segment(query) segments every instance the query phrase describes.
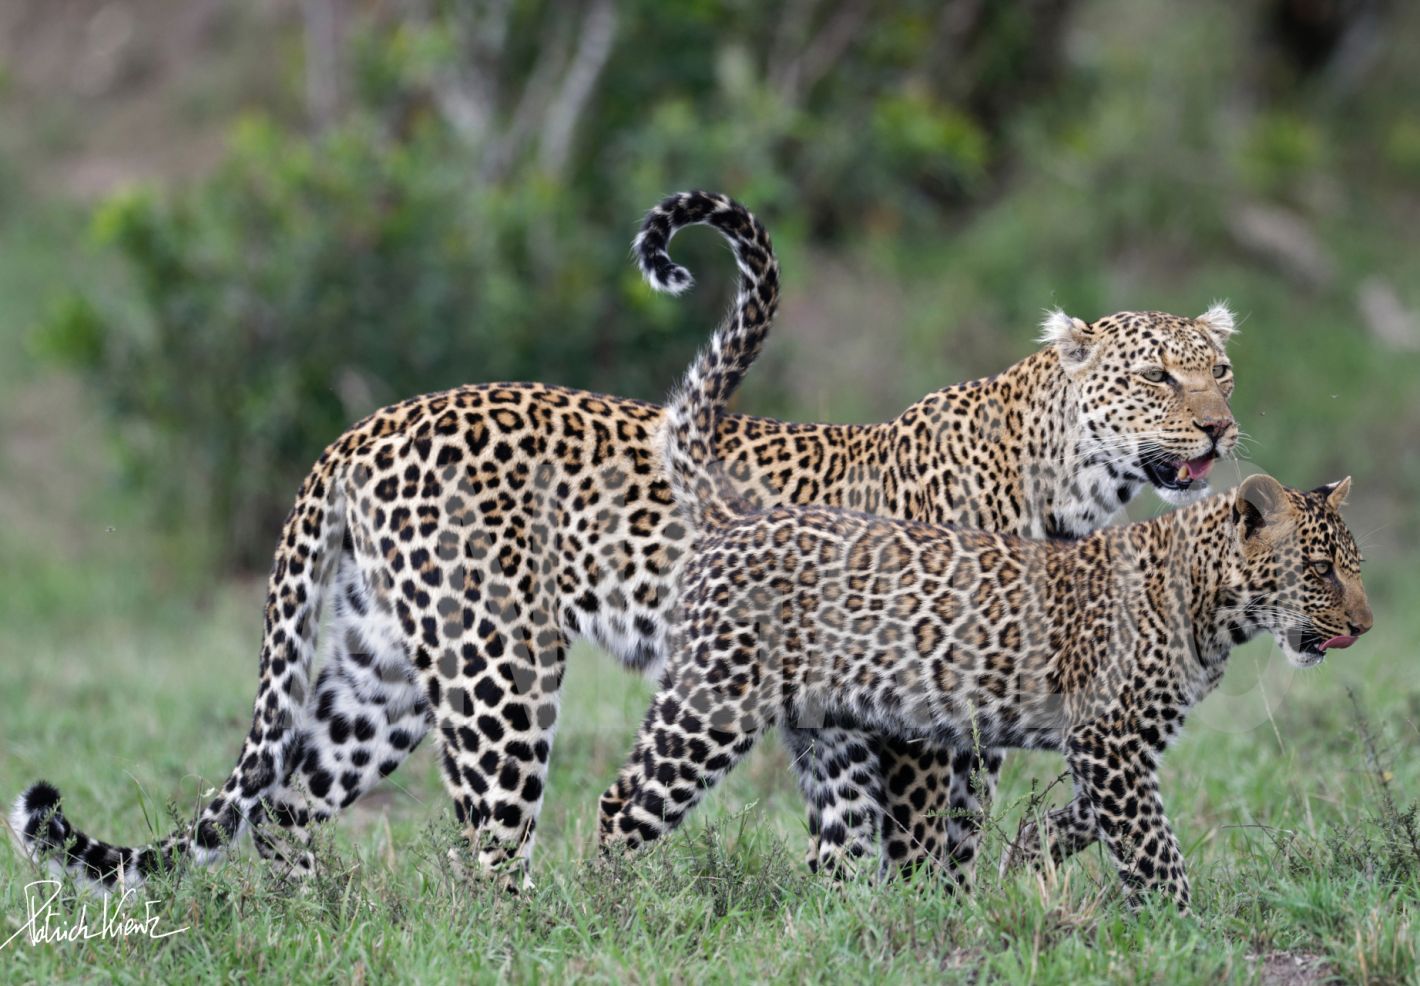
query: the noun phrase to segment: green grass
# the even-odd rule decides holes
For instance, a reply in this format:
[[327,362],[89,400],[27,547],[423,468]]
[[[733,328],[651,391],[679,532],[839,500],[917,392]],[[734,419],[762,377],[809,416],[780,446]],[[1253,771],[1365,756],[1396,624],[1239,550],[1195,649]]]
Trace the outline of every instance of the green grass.
[[[1413,673],[1411,640],[1420,620],[1403,609],[1415,581],[1383,573],[1372,579],[1379,624],[1373,636],[1309,674],[1289,673],[1267,646],[1240,650],[1222,690],[1204,704],[1164,766],[1164,794],[1189,859],[1197,909],[1185,918],[1164,909],[1133,916],[1122,907],[1108,866],[1094,850],[1050,873],[1002,881],[984,870],[970,896],[952,896],[933,882],[837,885],[810,877],[800,862],[806,840],[799,801],[778,748],[758,750],[674,837],[629,862],[599,863],[593,851],[596,797],[613,776],[647,697],[646,687],[588,648],[574,651],[530,892],[513,896],[456,881],[443,860],[458,837],[429,752],[422,748],[385,786],[320,835],[321,877],[301,890],[285,885],[246,846],[223,865],[181,873],[146,888],[164,928],[190,927],[175,937],[32,946],[16,942],[0,953],[0,981],[536,981],[574,977],[623,982],[862,981],[1152,982],[1325,981],[1412,982],[1420,930],[1420,853],[1413,842],[1415,792],[1420,789],[1420,683]],[[124,563],[145,553],[118,532],[97,542],[84,569],[30,555],[31,578],[7,567],[0,610],[0,789],[7,799],[41,775],[60,786],[75,823],[104,838],[137,842],[165,827],[166,804],[187,815],[203,790],[225,775],[248,718],[259,622],[259,585],[216,587],[201,601],[188,592],[159,591]],[[1031,791],[1059,774],[1060,760],[1043,755],[1014,755],[1009,762],[988,860],[1015,826]],[[0,939],[24,916],[22,886],[40,874],[16,853],[0,853]]]
[[[428,749],[421,749],[387,784],[321,835],[322,877],[301,891],[285,885],[245,847],[228,862],[149,887],[163,928],[190,927],[172,938],[8,947],[0,953],[0,982],[530,980],[582,978],[629,982],[852,981],[1161,982],[1413,982],[1420,941],[1420,860],[1407,825],[1420,791],[1420,679],[1413,673],[1420,579],[1402,572],[1413,543],[1413,454],[1367,470],[1365,436],[1379,423],[1402,435],[1410,416],[1373,407],[1414,369],[1413,358],[1397,359],[1382,378],[1368,364],[1335,386],[1342,399],[1312,406],[1269,373],[1266,326],[1291,325],[1279,309],[1249,325],[1238,355],[1241,396],[1267,459],[1288,482],[1334,478],[1323,458],[1357,472],[1361,541],[1378,562],[1368,575],[1378,630],[1313,673],[1291,673],[1266,645],[1240,650],[1222,689],[1202,706],[1164,767],[1163,792],[1188,857],[1197,905],[1192,915],[1126,913],[1101,854],[1092,850],[1050,874],[1000,881],[986,867],[971,894],[952,896],[935,885],[823,883],[805,872],[802,808],[776,744],[759,749],[672,839],[626,864],[598,865],[593,851],[596,799],[620,765],[648,689],[588,648],[574,652],[534,869],[536,889],[514,897],[454,881],[443,860],[458,836]],[[58,784],[78,825],[108,840],[139,842],[164,829],[170,803],[184,816],[228,769],[251,713],[261,586],[193,580],[129,495],[115,495],[104,421],[72,383],[19,356],[0,366],[0,798],[7,800],[39,776]],[[57,245],[80,238],[69,218],[43,235],[43,222],[0,231],[24,262],[0,264],[0,340],[15,354],[51,287],[94,263]],[[995,859],[1036,787],[1048,785],[1062,769],[1057,756],[1012,755],[985,859]],[[22,887],[39,874],[15,852],[0,852],[0,941],[24,918]],[[1319,429],[1292,457],[1291,432],[1267,429],[1301,415]],[[1306,350],[1323,367],[1353,340]],[[940,359],[927,380],[899,382],[908,389],[944,382]],[[1237,297],[1268,299],[1254,283]],[[833,407],[853,401],[844,386]],[[1384,480],[1395,502],[1374,492]]]
[[[1188,857],[1197,907],[1188,918],[1163,910],[1132,916],[1121,907],[1112,872],[1096,849],[1045,875],[1000,881],[985,867],[970,895],[950,895],[935,885],[823,883],[805,872],[802,808],[776,744],[759,749],[672,839],[627,863],[597,864],[593,850],[596,799],[618,768],[649,692],[591,649],[574,652],[534,868],[535,890],[512,897],[454,881],[443,860],[458,836],[428,749],[421,749],[386,785],[321,834],[322,877],[299,891],[285,885],[245,847],[228,862],[150,886],[162,928],[190,927],[172,938],[9,947],[0,952],[0,981],[530,981],[573,977],[628,982],[852,981],[1161,982],[1420,982],[1420,857],[1412,838],[1420,781],[1420,680],[1414,672],[1420,578],[1402,571],[1415,544],[1414,357],[1360,345],[1335,298],[1323,305],[1223,264],[1177,283],[1145,273],[1131,295],[1182,310],[1228,294],[1254,314],[1238,343],[1239,413],[1259,440],[1259,459],[1294,484],[1357,474],[1357,531],[1377,563],[1368,575],[1378,630],[1313,673],[1290,672],[1268,646],[1245,647],[1164,763],[1163,793]],[[25,335],[56,289],[104,270],[82,249],[81,221],[67,213],[0,228],[0,345],[0,511],[0,799],[42,776],[61,787],[72,819],[99,837],[134,843],[165,829],[169,803],[188,816],[203,790],[224,777],[249,719],[259,627],[260,585],[197,584],[130,495],[114,497],[105,422],[74,385],[23,353]],[[923,268],[948,272],[938,297],[925,273],[910,279],[914,332],[884,405],[1024,354],[1030,317],[1011,315],[971,335],[956,320],[962,281],[1015,283],[1017,243],[1002,232],[996,252],[969,241],[962,273],[951,252],[924,253]],[[1037,789],[1061,772],[1058,756],[1011,755],[985,860],[994,859]],[[24,918],[22,887],[39,874],[16,853],[0,851],[0,941]],[[847,363],[825,386],[824,412],[848,417],[864,384]],[[1018,305],[1038,306],[1051,292],[1045,284],[1015,291]],[[969,368],[954,355],[962,338],[982,340]]]

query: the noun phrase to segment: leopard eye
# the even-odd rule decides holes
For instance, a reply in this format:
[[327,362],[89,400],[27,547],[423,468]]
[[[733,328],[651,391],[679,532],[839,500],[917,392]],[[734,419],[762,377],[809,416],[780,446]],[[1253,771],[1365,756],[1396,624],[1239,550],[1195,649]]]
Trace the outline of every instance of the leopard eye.
[[1164,370],[1156,368],[1152,368],[1141,371],[1141,376],[1146,380],[1152,383],[1163,383],[1168,379],[1168,375]]
[[1220,363],[1214,365],[1212,372],[1214,377],[1220,379],[1226,376],[1230,369],[1229,364]]
[[1322,559],[1309,562],[1309,567],[1313,573],[1320,577],[1328,577],[1333,571],[1333,565],[1331,561]]

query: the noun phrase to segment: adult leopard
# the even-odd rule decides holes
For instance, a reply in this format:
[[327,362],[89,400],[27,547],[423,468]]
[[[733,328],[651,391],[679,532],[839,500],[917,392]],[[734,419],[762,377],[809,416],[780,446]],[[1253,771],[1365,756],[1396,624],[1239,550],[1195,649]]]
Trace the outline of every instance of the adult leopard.
[[[718,417],[763,341],[764,325],[742,316],[720,329],[669,403],[663,457],[681,516],[693,531],[659,685],[624,768],[599,803],[602,847],[637,847],[674,829],[770,728],[825,714],[864,724],[878,733],[969,754],[978,745],[1057,751],[1066,757],[1076,796],[1046,819],[1046,849],[1029,829],[1006,864],[1050,851],[1057,860],[1101,839],[1135,902],[1144,890],[1159,891],[1185,910],[1191,897],[1181,851],[1164,812],[1157,781],[1158,761],[1193,706],[1217,686],[1234,645],[1270,632],[1296,666],[1310,667],[1372,627],[1356,545],[1339,513],[1351,480],[1305,492],[1286,489],[1268,476],[1250,476],[1241,486],[1153,520],[1095,532],[1077,541],[1037,540],[812,505],[754,505],[725,476],[717,453]],[[837,777],[839,798],[874,817],[882,800],[881,778],[851,765]],[[1134,372],[1149,381],[1165,371],[1145,361]],[[809,791],[821,781],[796,762]]]
[[[602,645],[635,671],[652,667],[665,653],[665,632],[689,531],[676,512],[656,447],[665,412],[654,404],[538,384],[486,384],[409,399],[364,418],[325,450],[302,486],[278,542],[267,598],[259,684],[251,729],[233,772],[193,825],[147,847],[119,848],[78,833],[58,811],[58,792],[38,784],[24,795],[11,818],[32,856],[68,841],[64,865],[99,882],[135,881],[166,860],[213,858],[250,822],[258,824],[258,849],[304,868],[309,825],[338,813],[398,766],[433,726],[447,786],[484,868],[527,863],[533,847],[569,639],[581,635]],[[1234,320],[1217,305],[1195,320],[1157,313],[1118,314],[1091,324],[1057,313],[1047,321],[1047,346],[999,375],[930,393],[892,421],[873,425],[809,425],[733,415],[722,420],[717,451],[741,493],[761,503],[814,503],[1037,536],[1080,536],[1102,525],[1145,484],[1176,501],[1200,490],[1214,457],[1231,451],[1237,432],[1227,405],[1234,381],[1223,350]],[[787,734],[796,759],[811,765],[815,862],[865,853],[882,837],[891,859],[969,865],[975,851],[973,776],[994,779],[1000,756],[988,752],[982,765],[912,743],[882,741],[846,725]],[[670,236],[685,225],[707,223],[730,241],[739,268],[738,317],[767,328],[778,302],[778,269],[768,237],[753,215],[724,196],[695,192],[672,196],[648,213],[634,250],[652,285],[675,294],[689,286],[691,276],[665,253]],[[847,767],[881,777],[888,821],[882,834],[860,806],[837,798],[837,779]],[[319,629],[330,656],[310,682]]]

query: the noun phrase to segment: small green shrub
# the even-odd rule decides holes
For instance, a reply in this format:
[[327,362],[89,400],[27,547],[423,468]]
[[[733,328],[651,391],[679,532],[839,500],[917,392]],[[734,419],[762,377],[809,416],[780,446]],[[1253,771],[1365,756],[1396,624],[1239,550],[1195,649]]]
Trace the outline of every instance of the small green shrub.
[[260,120],[247,120],[235,132],[230,157],[212,177],[182,194],[133,191],[105,203],[94,220],[94,234],[126,259],[139,297],[132,307],[78,293],[57,303],[39,336],[37,349],[84,372],[115,415],[128,472],[166,519],[214,525],[222,534],[222,561],[263,565],[291,492],[316,454],[351,421],[392,400],[469,381],[537,379],[656,397],[672,378],[724,300],[680,306],[646,299],[626,261],[636,210],[627,210],[613,236],[559,187],[535,181],[475,191],[469,187],[465,156],[434,127],[397,141],[364,119],[309,141]]

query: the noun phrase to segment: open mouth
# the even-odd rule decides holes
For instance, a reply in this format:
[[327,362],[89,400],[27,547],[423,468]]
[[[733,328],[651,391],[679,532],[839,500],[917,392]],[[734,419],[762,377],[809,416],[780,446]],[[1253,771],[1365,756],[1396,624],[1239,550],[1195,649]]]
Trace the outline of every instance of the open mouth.
[[1296,635],[1292,642],[1295,649],[1301,653],[1314,657],[1320,660],[1328,650],[1348,648],[1357,641],[1357,637],[1349,635],[1336,635],[1325,639],[1321,634],[1311,630],[1307,630]]
[[1149,481],[1157,488],[1180,491],[1190,490],[1197,483],[1204,482],[1216,458],[1216,452],[1211,451],[1203,456],[1189,460],[1170,458],[1149,458],[1144,465],[1144,470]]

